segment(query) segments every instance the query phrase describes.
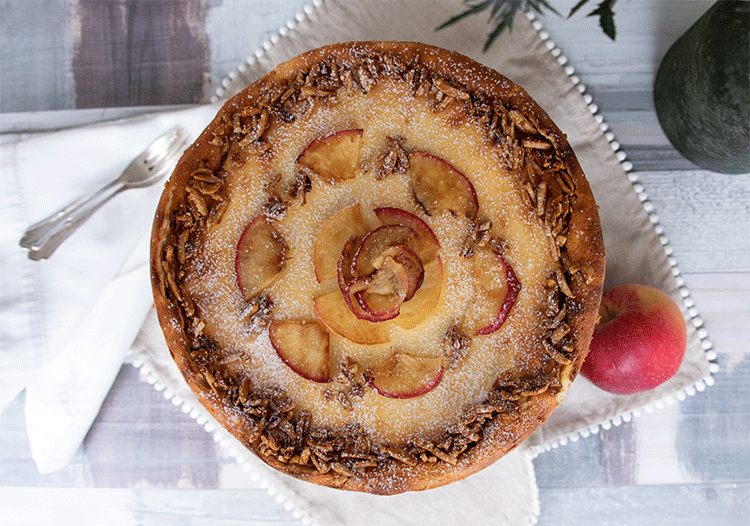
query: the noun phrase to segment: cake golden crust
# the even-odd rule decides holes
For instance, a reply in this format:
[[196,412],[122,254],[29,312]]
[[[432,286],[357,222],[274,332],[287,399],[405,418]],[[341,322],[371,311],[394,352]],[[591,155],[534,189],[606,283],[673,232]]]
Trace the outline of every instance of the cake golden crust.
[[[181,159],[162,196],[155,217],[151,248],[151,271],[156,310],[172,356],[195,395],[221,424],[268,465],[298,478],[327,486],[382,495],[437,487],[465,477],[488,466],[529,437],[559,404],[583,362],[598,314],[604,271],[604,250],[596,203],[574,154],[563,133],[523,89],[500,74],[462,55],[422,44],[398,42],[355,42],[338,44],[311,51],[286,62],[229,100]],[[413,97],[426,101],[434,114],[449,112],[480,130],[488,147],[497,151],[497,162],[515,179],[519,197],[549,237],[550,270],[537,288],[547,295],[537,315],[546,316],[544,335],[517,366],[499,374],[481,399],[467,402],[451,426],[444,426],[441,436],[416,434],[405,440],[388,441],[376,436],[364,425],[326,426],[300,406],[302,394],[287,392],[278,385],[264,385],[217,361],[220,346],[206,328],[199,296],[189,282],[211,227],[221,222],[232,190],[226,171],[243,163],[246,149],[259,158],[275,147],[263,141],[266,131],[280,129],[303,113],[353,93],[366,97],[374,86],[386,81],[406,85]],[[273,313],[273,303],[263,296],[250,299],[245,307],[257,331],[263,331]],[[281,202],[272,192],[263,210],[272,221]]]

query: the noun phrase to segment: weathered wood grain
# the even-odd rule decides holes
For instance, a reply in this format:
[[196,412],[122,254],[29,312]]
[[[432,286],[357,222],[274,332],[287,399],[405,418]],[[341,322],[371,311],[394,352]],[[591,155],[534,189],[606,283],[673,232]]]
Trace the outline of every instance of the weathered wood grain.
[[75,39],[72,67],[77,108],[195,103],[201,101],[205,91],[209,52],[205,28],[206,0],[182,0],[166,2],[135,0],[104,1],[98,0],[79,0],[75,9],[71,11],[71,24]]

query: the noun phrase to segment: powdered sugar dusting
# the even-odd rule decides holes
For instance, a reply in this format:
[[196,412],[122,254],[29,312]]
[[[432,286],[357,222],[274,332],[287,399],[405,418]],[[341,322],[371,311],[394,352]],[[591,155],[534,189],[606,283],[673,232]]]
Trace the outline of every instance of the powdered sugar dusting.
[[[398,442],[416,434],[428,435],[441,433],[469,406],[482,400],[502,371],[514,366],[527,348],[538,348],[541,341],[540,318],[532,313],[544,293],[543,280],[553,269],[544,226],[524,203],[516,180],[502,169],[481,128],[458,107],[435,114],[425,99],[414,96],[400,83],[384,79],[366,96],[340,89],[336,100],[316,105],[313,110],[289,123],[273,123],[264,139],[274,146],[264,160],[252,157],[231,176],[231,199],[223,218],[201,249],[201,257],[188,268],[190,292],[206,325],[206,332],[221,347],[225,362],[241,369],[255,381],[284,389],[297,406],[309,412],[317,424],[339,429],[354,420],[375,438]],[[468,354],[456,368],[446,370],[438,387],[421,396],[405,399],[387,398],[370,389],[352,400],[351,412],[325,396],[326,389],[339,389],[336,383],[325,384],[306,380],[287,367],[273,349],[266,330],[257,337],[250,334],[240,314],[245,303],[237,289],[234,262],[237,241],[247,223],[259,213],[267,197],[265,185],[279,175],[278,189],[287,188],[299,169],[294,162],[310,141],[337,130],[362,128],[361,171],[352,179],[331,185],[316,178],[304,205],[294,202],[274,225],[289,246],[287,266],[268,291],[275,303],[273,316],[281,319],[316,320],[313,298],[336,287],[335,283],[317,283],[313,263],[314,243],[324,223],[340,209],[359,202],[369,221],[376,221],[371,209],[381,206],[399,207],[424,219],[440,240],[444,279],[440,302],[423,323],[407,331],[392,325],[390,344],[363,346],[332,334],[330,339],[331,355],[336,363],[347,355],[367,368],[396,350],[419,356],[442,357],[445,332],[462,317],[470,302],[476,300],[472,261],[459,255],[470,226],[468,220],[445,213],[430,217],[415,203],[407,174],[393,174],[378,181],[375,168],[389,137],[403,137],[406,151],[423,151],[443,158],[472,180],[480,202],[480,216],[492,219],[493,235],[507,241],[507,257],[523,286],[516,305],[502,329],[488,336],[474,336]]]

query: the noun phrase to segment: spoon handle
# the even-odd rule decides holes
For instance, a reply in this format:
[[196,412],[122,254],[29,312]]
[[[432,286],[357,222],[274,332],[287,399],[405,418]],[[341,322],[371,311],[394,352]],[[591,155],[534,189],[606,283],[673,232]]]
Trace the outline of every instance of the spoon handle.
[[29,258],[34,260],[47,259],[62,243],[66,239],[97,210],[106,202],[120,191],[124,189],[124,185],[118,181],[113,181],[95,192],[76,201],[29,227],[20,241],[21,246],[30,250]]

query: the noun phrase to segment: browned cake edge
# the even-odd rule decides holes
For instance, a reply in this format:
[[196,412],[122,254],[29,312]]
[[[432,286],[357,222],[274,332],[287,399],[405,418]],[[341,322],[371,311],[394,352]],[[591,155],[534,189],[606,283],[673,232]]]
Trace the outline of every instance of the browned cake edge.
[[[267,464],[298,478],[326,486],[380,494],[389,494],[436,487],[465,477],[493,463],[530,436],[562,401],[563,395],[578,372],[585,357],[598,314],[604,276],[605,254],[597,208],[588,183],[565,136],[526,91],[495,71],[457,53],[416,43],[390,42],[359,42],[338,44],[313,50],[286,62],[229,100],[192,146],[185,153],[166,186],[155,215],[151,245],[151,270],[155,306],[170,352],[194,394],[220,423]],[[551,142],[569,177],[572,207],[567,220],[567,240],[561,250],[561,271],[556,275],[558,304],[567,310],[563,321],[570,329],[567,348],[550,348],[549,374],[534,378],[499,380],[486,402],[470,409],[463,427],[478,430],[481,438],[453,458],[434,444],[412,444],[398,451],[380,451],[376,467],[361,470],[336,458],[323,469],[300,469],[270,453],[261,440],[262,424],[242,411],[241,403],[226,394],[239,388],[214,377],[197,363],[195,349],[202,344],[190,335],[190,300],[183,297],[179,284],[179,247],[186,243],[178,238],[174,211],[196,208],[184,191],[197,167],[216,172],[223,162],[223,143],[216,141],[217,131],[236,113],[263,103],[268,85],[291,82],[299,72],[310,72],[321,60],[351,66],[356,87],[364,90],[368,77],[367,61],[389,56],[374,67],[385,69],[395,58],[395,69],[425,67],[421,74],[428,83],[477,112],[474,99],[495,102],[526,117],[543,137]],[[528,188],[531,201],[539,196],[537,185]]]

